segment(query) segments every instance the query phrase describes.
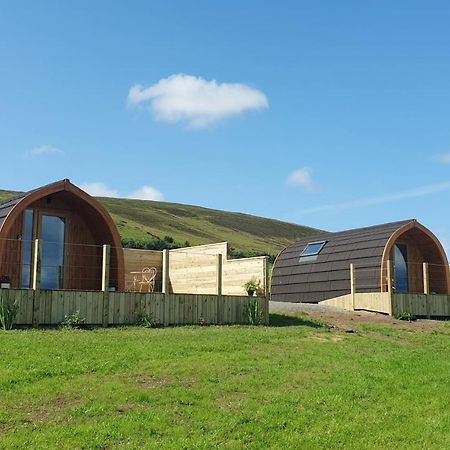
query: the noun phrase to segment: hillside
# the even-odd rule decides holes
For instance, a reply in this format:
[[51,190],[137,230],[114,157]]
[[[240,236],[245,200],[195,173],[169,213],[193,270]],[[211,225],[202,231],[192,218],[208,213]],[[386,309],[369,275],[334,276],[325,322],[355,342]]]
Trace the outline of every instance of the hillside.
[[[139,242],[149,241],[157,237],[162,239],[166,236],[170,236],[176,243],[183,244],[188,241],[190,245],[196,245],[224,241],[228,241],[238,254],[240,252],[247,255],[256,254],[266,254],[275,255],[284,247],[297,239],[318,232],[315,229],[285,222],[239,213],[223,211],[194,206],[163,202],[110,198],[97,198],[108,209],[119,229],[122,239],[126,241],[133,240]],[[0,191],[0,201],[17,194],[17,192],[5,191]]]

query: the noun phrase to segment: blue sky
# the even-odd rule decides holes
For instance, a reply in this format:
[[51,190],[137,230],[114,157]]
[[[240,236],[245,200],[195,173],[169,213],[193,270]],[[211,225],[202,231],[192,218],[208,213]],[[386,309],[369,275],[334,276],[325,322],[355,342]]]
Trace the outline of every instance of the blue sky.
[[432,229],[450,247],[450,4],[445,1],[329,1],[305,2],[216,1],[92,2],[2,2],[0,17],[0,148],[3,164],[0,188],[25,190],[66,177],[94,192],[149,198],[252,213],[331,230],[344,229],[414,217]]

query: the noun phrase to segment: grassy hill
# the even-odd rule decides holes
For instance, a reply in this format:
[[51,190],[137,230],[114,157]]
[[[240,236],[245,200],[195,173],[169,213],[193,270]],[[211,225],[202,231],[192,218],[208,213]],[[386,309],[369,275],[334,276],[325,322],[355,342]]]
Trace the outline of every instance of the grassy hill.
[[[266,254],[275,255],[288,244],[304,236],[314,234],[318,230],[311,228],[271,219],[233,212],[229,212],[194,206],[163,202],[110,198],[97,198],[107,208],[116,223],[122,238],[125,242],[134,241],[140,243],[170,236],[178,246],[188,241],[190,245],[196,245],[224,241],[228,241],[235,250],[236,256],[240,253],[247,255],[258,254]],[[0,201],[17,194],[17,192],[5,191],[0,191]]]

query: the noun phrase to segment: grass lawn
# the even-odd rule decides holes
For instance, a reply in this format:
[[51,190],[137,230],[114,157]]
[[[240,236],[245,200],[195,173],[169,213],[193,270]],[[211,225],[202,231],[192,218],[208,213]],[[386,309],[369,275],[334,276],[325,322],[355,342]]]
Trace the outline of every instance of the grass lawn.
[[357,332],[351,334],[328,329],[306,319],[272,316],[272,327],[189,327],[150,329],[135,327],[88,330],[18,330],[0,334],[0,448],[205,448],[252,448],[439,449],[450,448],[450,327],[444,324],[435,331],[413,331],[387,325],[358,325]]

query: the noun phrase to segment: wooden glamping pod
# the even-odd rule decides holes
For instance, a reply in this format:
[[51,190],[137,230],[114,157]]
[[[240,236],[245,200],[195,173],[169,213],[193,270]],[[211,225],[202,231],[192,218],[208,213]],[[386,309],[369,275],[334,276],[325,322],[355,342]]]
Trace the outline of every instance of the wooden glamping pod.
[[[274,265],[272,279],[272,301],[316,303],[349,294],[351,290],[351,277],[350,264],[354,266],[354,284],[356,292],[365,293],[388,292],[388,272],[390,276],[392,293],[424,293],[424,288],[431,293],[450,295],[450,279],[448,262],[444,249],[434,234],[415,220],[408,220],[364,228],[332,233],[325,233],[300,240],[288,247],[280,253]],[[428,263],[426,276],[423,263]],[[424,281],[428,276],[428,285],[424,287]]]
[[41,262],[41,288],[48,289],[101,290],[102,258],[102,245],[107,244],[111,245],[110,285],[119,290],[123,289],[124,272],[123,253],[119,233],[110,215],[98,201],[65,179],[45,186],[0,203],[0,277],[8,278],[12,288],[31,288],[31,275],[35,239],[40,239],[42,247]]

